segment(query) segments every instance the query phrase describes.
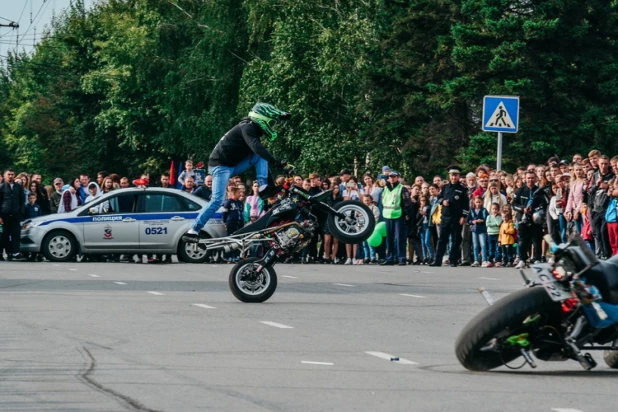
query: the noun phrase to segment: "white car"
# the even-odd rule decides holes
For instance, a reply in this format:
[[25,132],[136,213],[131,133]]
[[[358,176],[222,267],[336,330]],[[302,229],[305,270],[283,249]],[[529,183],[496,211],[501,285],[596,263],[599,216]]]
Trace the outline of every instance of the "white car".
[[[54,214],[36,218],[23,222],[21,236],[21,252],[41,252],[49,261],[60,262],[70,261],[78,254],[177,254],[179,260],[189,263],[201,263],[207,260],[209,256],[205,249],[183,241],[181,236],[190,229],[194,220],[207,205],[207,201],[201,198],[176,189],[150,188],[127,188],[110,192],[68,213]],[[227,236],[220,209],[209,221],[202,231],[204,237],[215,238]]]

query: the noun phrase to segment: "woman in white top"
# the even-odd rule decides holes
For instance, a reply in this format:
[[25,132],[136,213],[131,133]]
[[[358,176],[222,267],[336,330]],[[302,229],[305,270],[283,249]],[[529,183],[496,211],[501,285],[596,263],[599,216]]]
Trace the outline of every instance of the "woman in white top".
[[488,189],[485,193],[483,197],[483,206],[486,210],[490,211],[493,203],[499,204],[501,211],[503,205],[507,204],[506,196],[499,192],[499,187],[497,183],[491,183]]
[[58,213],[67,213],[75,209],[81,205],[81,201],[77,193],[81,184],[79,178],[73,180],[72,184],[65,185],[62,189],[62,194],[60,202],[58,208]]

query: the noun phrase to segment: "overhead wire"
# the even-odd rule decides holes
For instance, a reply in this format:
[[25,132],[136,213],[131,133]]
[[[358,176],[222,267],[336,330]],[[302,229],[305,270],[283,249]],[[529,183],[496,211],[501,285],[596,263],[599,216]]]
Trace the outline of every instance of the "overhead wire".
[[[39,8],[33,20],[31,18],[31,22],[30,24],[26,30],[24,34],[24,36],[28,33],[32,26],[35,21],[40,14],[44,7],[45,7],[45,11],[48,5],[52,2],[48,0],[43,0],[43,2]],[[19,43],[19,41],[17,41],[17,43],[16,47],[18,47]]]

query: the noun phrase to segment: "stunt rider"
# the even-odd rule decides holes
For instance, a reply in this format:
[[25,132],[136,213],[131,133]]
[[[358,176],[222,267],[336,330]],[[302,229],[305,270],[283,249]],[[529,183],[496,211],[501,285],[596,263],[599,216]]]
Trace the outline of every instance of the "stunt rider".
[[290,118],[290,114],[278,109],[272,105],[264,103],[257,103],[249,113],[247,118],[243,118],[240,123],[227,132],[217,144],[210,156],[208,164],[209,172],[213,177],[212,190],[212,197],[206,208],[196,219],[191,229],[184,235],[185,241],[196,241],[200,231],[207,222],[223,203],[226,191],[227,183],[232,176],[238,175],[248,170],[251,166],[255,166],[258,184],[262,186],[267,185],[269,162],[278,163],[285,167],[286,161],[278,162],[270,152],[262,144],[260,139],[264,134],[273,142],[277,137],[277,133],[272,127],[280,120],[286,120]]

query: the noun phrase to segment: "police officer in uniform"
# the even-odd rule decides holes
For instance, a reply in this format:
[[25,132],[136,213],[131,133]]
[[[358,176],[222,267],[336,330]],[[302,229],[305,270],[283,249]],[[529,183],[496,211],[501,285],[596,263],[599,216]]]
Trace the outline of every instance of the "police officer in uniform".
[[380,265],[393,265],[396,263],[401,266],[406,266],[406,251],[407,231],[406,222],[410,217],[411,200],[409,191],[399,182],[400,174],[394,170],[389,172],[389,179],[382,193],[383,216],[386,224],[386,233],[387,257]]
[[450,263],[452,267],[456,267],[461,241],[462,227],[468,216],[470,205],[467,190],[460,182],[461,167],[457,166],[450,166],[447,168],[449,175],[449,183],[443,186],[438,198],[438,202],[442,207],[442,211],[440,228],[440,232],[435,259],[429,266],[441,266],[443,257],[449,241],[452,237],[451,249],[449,255]]

